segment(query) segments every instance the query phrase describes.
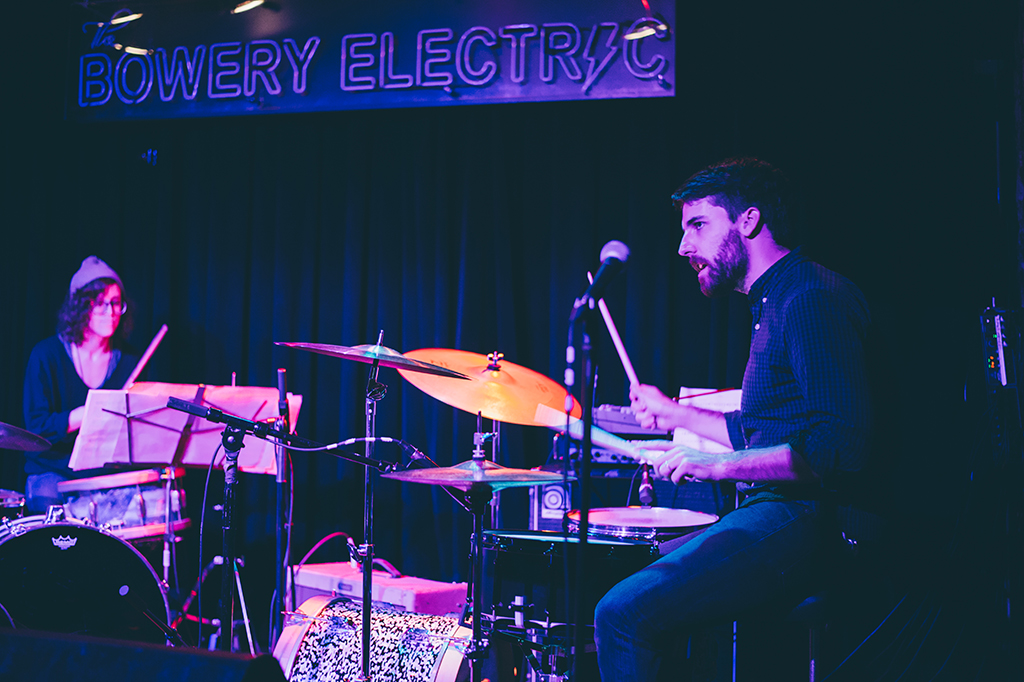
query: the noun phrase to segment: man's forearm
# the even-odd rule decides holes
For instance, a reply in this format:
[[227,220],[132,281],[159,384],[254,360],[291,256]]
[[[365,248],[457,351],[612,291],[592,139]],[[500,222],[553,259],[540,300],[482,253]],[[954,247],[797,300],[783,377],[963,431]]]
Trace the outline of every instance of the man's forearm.
[[764,483],[805,482],[816,480],[816,476],[804,459],[787,444],[739,451],[723,455],[720,462],[715,468],[716,480],[728,480]]

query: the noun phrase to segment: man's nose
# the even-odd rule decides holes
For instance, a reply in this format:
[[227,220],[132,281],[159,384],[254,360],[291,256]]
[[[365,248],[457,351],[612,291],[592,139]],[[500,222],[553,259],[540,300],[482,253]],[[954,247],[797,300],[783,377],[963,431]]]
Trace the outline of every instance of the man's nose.
[[694,249],[692,245],[687,241],[687,237],[685,232],[679,244],[678,253],[680,256],[687,257],[694,253]]

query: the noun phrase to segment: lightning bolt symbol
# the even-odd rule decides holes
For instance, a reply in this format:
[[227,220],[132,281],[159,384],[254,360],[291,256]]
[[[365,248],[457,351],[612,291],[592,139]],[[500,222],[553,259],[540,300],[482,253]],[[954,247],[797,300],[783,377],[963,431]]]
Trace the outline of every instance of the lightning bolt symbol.
[[[599,24],[595,24],[589,36],[584,55],[589,62],[588,72],[582,90],[586,93],[615,57],[620,48],[615,44],[618,38],[620,26],[616,23],[610,22],[603,22]],[[605,45],[609,50],[598,65],[594,52],[596,40],[601,28],[610,28],[611,32]]]

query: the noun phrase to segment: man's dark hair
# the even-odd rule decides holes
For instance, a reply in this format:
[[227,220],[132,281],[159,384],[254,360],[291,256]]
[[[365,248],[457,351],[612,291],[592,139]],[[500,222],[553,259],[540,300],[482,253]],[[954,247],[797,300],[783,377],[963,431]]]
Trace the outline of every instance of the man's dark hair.
[[752,206],[759,209],[764,223],[776,243],[783,247],[792,248],[797,242],[792,220],[791,205],[792,190],[788,178],[778,169],[766,162],[755,158],[738,158],[726,160],[708,167],[691,176],[671,197],[675,205],[680,211],[684,204],[707,198],[714,204],[726,210],[730,220],[735,221],[742,212]]
[[[112,283],[117,285],[121,291],[122,300],[128,301],[126,293],[118,282],[111,278],[104,277],[95,280],[80,288],[73,294],[67,296],[58,314],[57,333],[66,341],[79,346],[84,341],[84,330],[88,325],[94,304]],[[130,302],[127,311],[122,315],[112,341],[113,347],[120,347],[127,338],[132,328],[132,308]]]

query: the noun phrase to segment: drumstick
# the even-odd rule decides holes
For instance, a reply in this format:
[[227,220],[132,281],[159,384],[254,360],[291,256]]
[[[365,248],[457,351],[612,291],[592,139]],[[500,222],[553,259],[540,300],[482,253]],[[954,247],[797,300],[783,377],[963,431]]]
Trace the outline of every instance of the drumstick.
[[140,375],[148,361],[162,340],[168,330],[168,326],[164,323],[151,342],[122,388],[122,390],[128,389],[134,382],[136,378]]
[[[627,456],[633,459],[647,464],[651,460],[645,449],[610,433],[596,426],[591,426],[591,439],[593,444],[598,447]],[[583,431],[583,425],[582,420],[575,420],[569,424],[568,431],[570,437],[582,441]],[[551,426],[551,428],[564,434],[565,426]]]
[[[630,386],[638,386],[640,383],[611,316],[607,306],[602,298],[598,302],[598,306],[619,356],[625,372],[630,382]],[[593,276],[588,272],[588,280],[593,283]]]

